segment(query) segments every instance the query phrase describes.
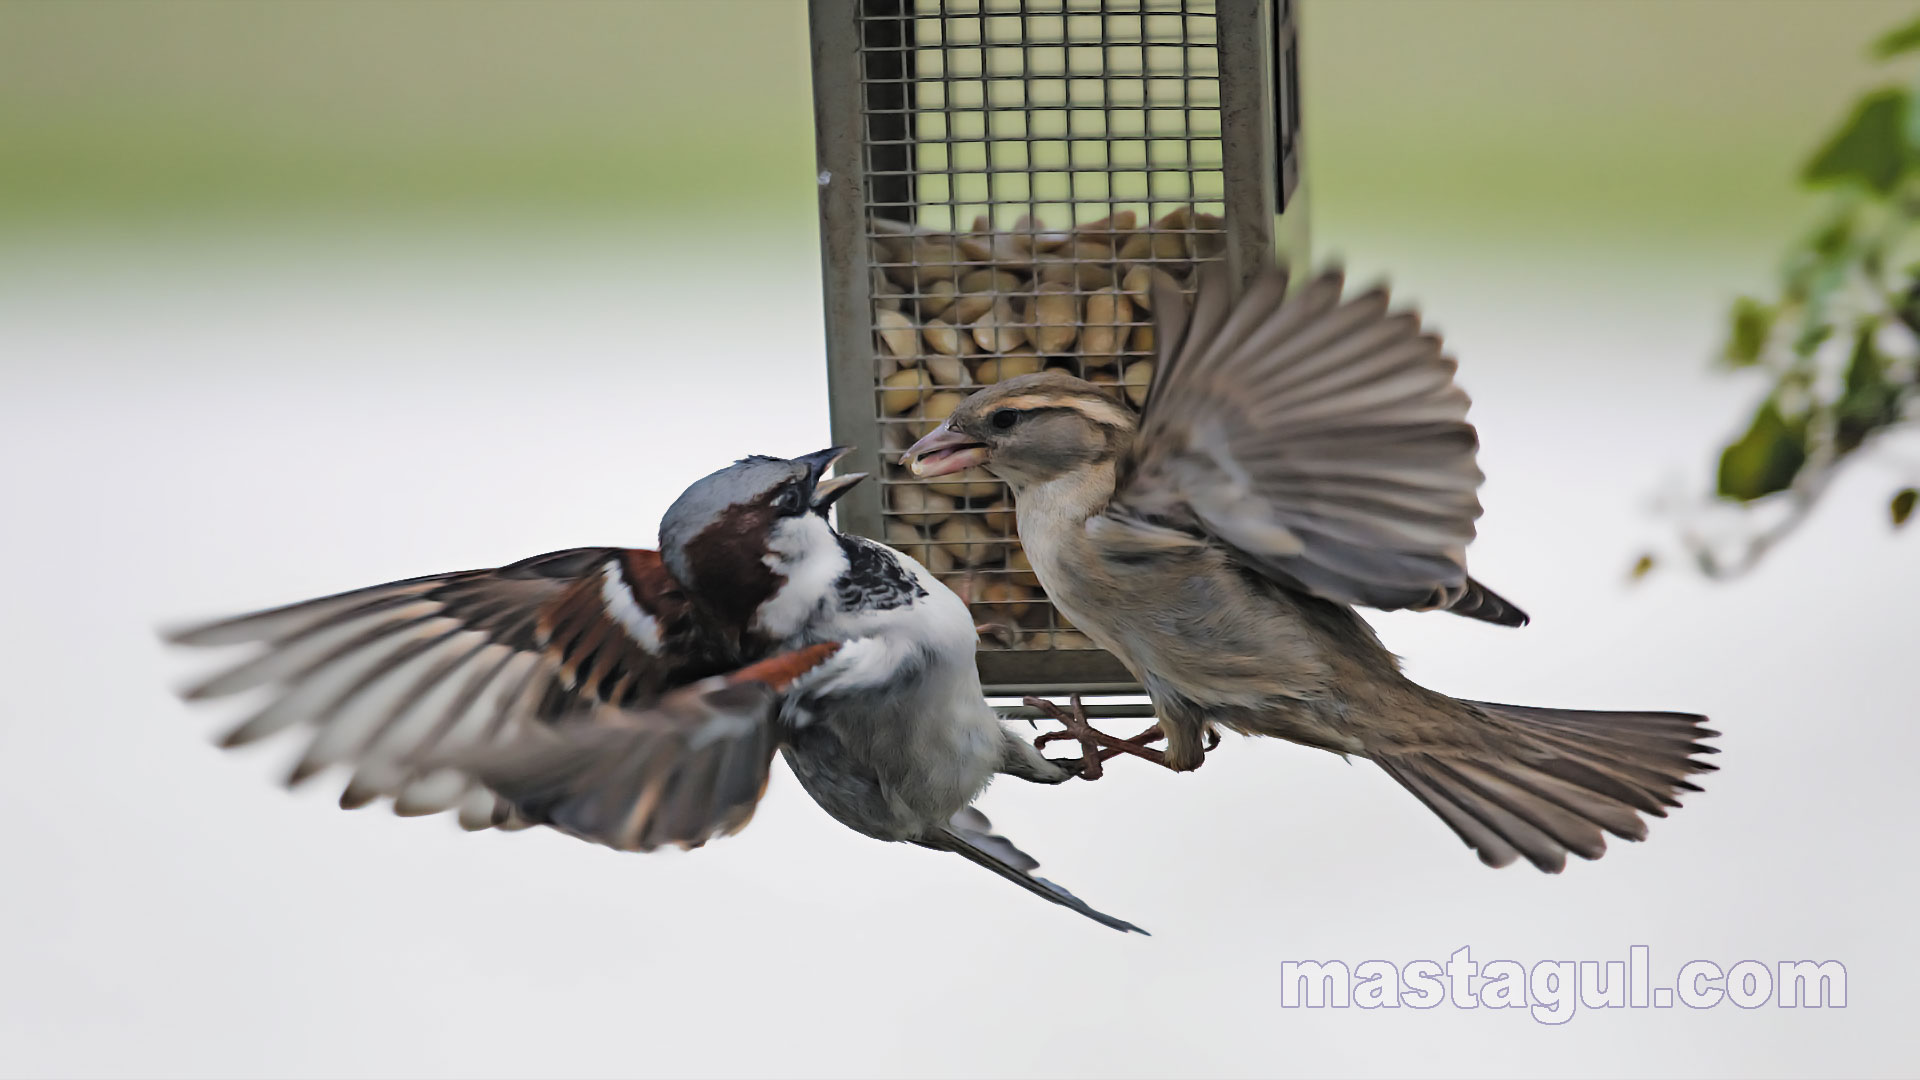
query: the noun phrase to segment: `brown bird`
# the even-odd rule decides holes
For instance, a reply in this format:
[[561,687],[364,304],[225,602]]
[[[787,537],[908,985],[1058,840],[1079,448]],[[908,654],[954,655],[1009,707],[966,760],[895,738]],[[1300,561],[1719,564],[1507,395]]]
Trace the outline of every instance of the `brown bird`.
[[[1412,683],[1354,608],[1440,610],[1515,627],[1528,617],[1467,574],[1465,552],[1479,518],[1477,440],[1452,360],[1412,312],[1392,312],[1380,287],[1343,301],[1341,272],[1327,272],[1289,296],[1285,272],[1260,274],[1237,304],[1223,269],[1203,275],[1191,309],[1172,279],[1156,273],[1151,299],[1159,358],[1141,415],[1092,384],[1056,371],[1010,379],[974,394],[905,455],[922,477],[983,465],[1012,486],[1020,540],[1041,583],[1059,611],[1139,678],[1156,706],[1158,727],[1127,741],[1091,729],[1080,710],[1053,710],[1093,758],[1127,752],[1181,771],[1199,768],[1219,729],[1273,737],[1373,761],[1444,820],[1490,866],[1524,857],[1545,872],[1561,871],[1569,852],[1592,860],[1605,852],[1604,831],[1634,841],[1692,785],[1686,776],[1713,768],[1691,755],[1714,752],[1701,716],[1664,712],[1600,712],[1522,707],[1456,699]],[[1165,737],[1164,755],[1144,744]]]

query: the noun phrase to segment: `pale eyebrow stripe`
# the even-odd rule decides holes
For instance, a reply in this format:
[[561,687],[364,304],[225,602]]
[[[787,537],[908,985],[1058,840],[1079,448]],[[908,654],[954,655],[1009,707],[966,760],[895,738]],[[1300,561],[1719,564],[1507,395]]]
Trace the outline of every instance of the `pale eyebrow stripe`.
[[1079,412],[1091,420],[1109,427],[1124,428],[1132,426],[1132,418],[1121,407],[1106,400],[1083,397],[1053,397],[1041,395],[1026,395],[1006,400],[998,404],[997,408],[1029,409],[1068,408]]

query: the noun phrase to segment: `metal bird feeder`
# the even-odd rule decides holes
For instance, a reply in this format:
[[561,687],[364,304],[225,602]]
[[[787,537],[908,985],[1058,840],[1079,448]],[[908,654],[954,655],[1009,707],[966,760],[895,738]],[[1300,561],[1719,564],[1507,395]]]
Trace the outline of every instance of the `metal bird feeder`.
[[982,384],[1047,367],[1065,369],[1139,405],[1154,356],[1145,275],[1157,266],[1188,285],[1198,264],[1223,260],[1237,282],[1279,257],[1306,259],[1305,199],[1301,198],[1296,7],[1290,0],[809,0],[832,430],[835,442],[857,448],[846,464],[875,476],[838,503],[841,528],[890,543],[919,559],[970,602],[978,622],[1002,628],[982,641],[979,664],[988,695],[1140,693],[1118,660],[1093,645],[1046,602],[1018,546],[1009,491],[978,471],[922,481],[894,463],[898,453]]

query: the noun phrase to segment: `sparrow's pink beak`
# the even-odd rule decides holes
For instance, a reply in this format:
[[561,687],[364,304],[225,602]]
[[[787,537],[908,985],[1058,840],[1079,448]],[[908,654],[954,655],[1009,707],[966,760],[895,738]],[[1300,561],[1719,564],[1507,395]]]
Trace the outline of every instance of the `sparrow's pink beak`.
[[944,423],[908,448],[902,456],[902,463],[907,464],[914,475],[920,477],[934,477],[962,471],[985,463],[990,455],[986,446],[952,429],[950,423]]

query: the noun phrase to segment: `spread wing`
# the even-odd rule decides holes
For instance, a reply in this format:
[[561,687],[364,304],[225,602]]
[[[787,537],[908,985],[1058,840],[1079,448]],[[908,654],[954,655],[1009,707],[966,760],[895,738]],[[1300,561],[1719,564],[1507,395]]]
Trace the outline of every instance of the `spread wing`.
[[587,547],[554,552],[507,566],[398,581],[174,631],[168,639],[186,646],[254,646],[248,658],[182,691],[190,701],[253,693],[263,698],[257,710],[223,737],[223,746],[245,745],[299,725],[312,729],[308,744],[287,778],[291,786],[336,763],[354,767],[341,804],[353,808],[387,795],[401,814],[422,814],[460,807],[462,823],[473,829],[508,823],[508,808],[460,772],[424,766],[449,754],[518,738],[529,729],[605,705],[649,704],[664,692],[733,667],[692,616],[687,600],[654,551]]
[[1160,355],[1137,435],[1122,465],[1117,497],[1097,526],[1117,541],[1152,547],[1189,530],[1203,533],[1235,550],[1250,567],[1283,584],[1330,600],[1385,609],[1443,609],[1512,626],[1526,622],[1526,615],[1467,576],[1465,554],[1480,514],[1476,432],[1466,418],[1468,397],[1453,381],[1455,364],[1412,312],[1390,312],[1384,288],[1343,299],[1343,274],[1327,271],[1288,297],[1286,272],[1275,268],[1260,275],[1236,304],[1223,267],[1204,270],[1191,312],[1171,279],[1156,275],[1153,301]]
[[824,643],[775,657],[728,675],[712,677],[671,693],[647,708],[604,705],[554,725],[528,726],[515,738],[452,753],[438,763],[469,776],[501,799],[517,820],[540,825],[619,850],[646,852],[662,846],[698,847],[715,835],[730,835],[746,825],[767,785],[772,759],[781,739],[781,710],[788,688],[813,672],[840,648],[839,643]]

